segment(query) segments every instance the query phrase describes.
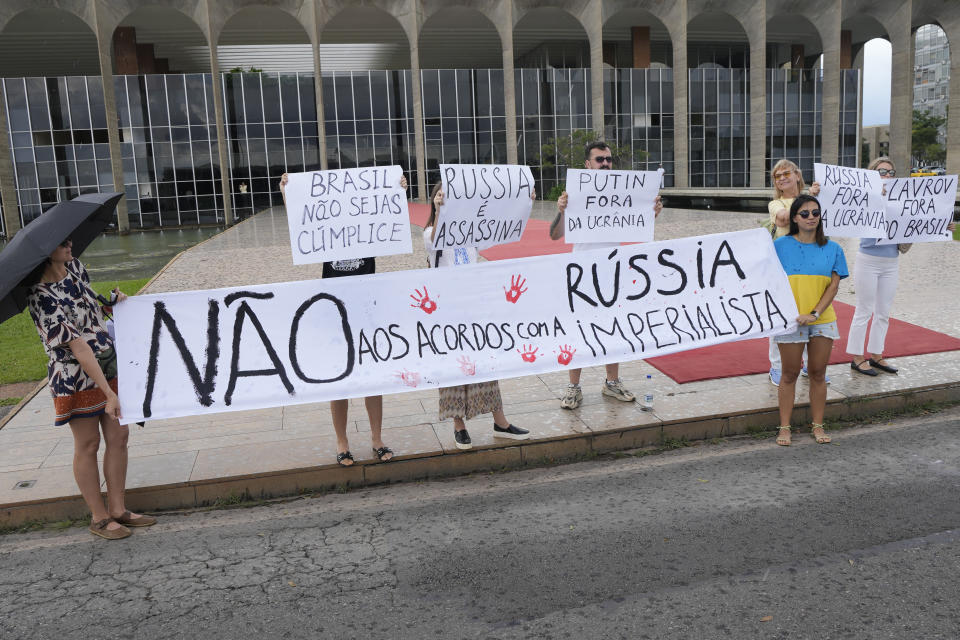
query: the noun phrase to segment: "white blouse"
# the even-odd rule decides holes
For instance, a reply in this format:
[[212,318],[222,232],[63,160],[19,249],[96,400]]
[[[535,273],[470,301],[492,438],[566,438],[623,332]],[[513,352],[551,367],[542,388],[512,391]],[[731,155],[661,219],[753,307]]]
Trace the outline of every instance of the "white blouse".
[[437,256],[438,251],[433,250],[433,244],[431,238],[433,231],[433,227],[426,227],[423,232],[423,239],[425,248],[427,252],[430,267],[441,267],[456,266],[464,264],[476,264],[479,260],[479,255],[475,247],[471,247],[466,248],[460,247],[440,250],[439,262]]

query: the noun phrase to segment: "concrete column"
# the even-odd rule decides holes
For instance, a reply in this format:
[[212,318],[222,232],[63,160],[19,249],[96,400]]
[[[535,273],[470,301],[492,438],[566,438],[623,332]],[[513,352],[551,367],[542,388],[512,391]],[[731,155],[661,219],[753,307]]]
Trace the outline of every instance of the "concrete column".
[[314,22],[315,30],[312,42],[312,51],[314,67],[315,87],[315,93],[318,127],[318,141],[320,160],[320,169],[328,170],[327,146],[325,134],[325,119],[323,101],[322,72],[319,47],[323,25],[320,24],[320,14],[318,4],[319,0],[315,0],[313,4],[314,10]]
[[913,47],[914,34],[911,27],[912,9],[912,0],[903,0],[887,28],[891,41],[892,49],[890,129],[890,155],[899,171],[905,176],[910,167],[912,144],[912,128],[914,64]]
[[837,164],[839,156],[839,128],[841,84],[841,28],[841,0],[835,0],[832,6],[825,10],[817,23],[824,49],[823,54],[822,113],[821,140],[821,163]]
[[605,139],[604,111],[603,70],[603,44],[602,35],[603,25],[602,2],[591,2],[585,14],[590,51],[591,69],[591,89],[593,128],[597,139]]
[[[213,98],[215,110],[215,123],[218,147],[218,158],[221,176],[220,183],[223,202],[225,226],[233,226],[235,219],[232,204],[229,157],[227,145],[227,137],[225,132],[224,103],[222,85],[222,79],[219,69],[217,46],[220,34],[211,25],[208,30],[208,41],[210,56],[210,68],[212,80]],[[211,3],[207,2],[207,9],[208,26],[213,24]]]
[[2,84],[2,79],[0,79],[0,198],[2,198],[3,217],[7,239],[11,238],[21,228],[18,201],[15,185],[13,164],[9,142],[9,130],[6,112],[5,97]]
[[[947,139],[946,144],[947,148],[946,173],[953,175],[960,174],[960,44],[955,51],[951,51],[950,62],[949,107],[947,127]],[[960,20],[958,20],[957,28],[947,31],[949,42],[954,43],[960,43]],[[0,179],[2,179],[2,167],[0,167]]]
[[757,2],[751,12],[753,19],[749,22],[750,28],[750,67],[749,71],[750,85],[750,130],[749,183],[752,188],[765,188],[766,162],[766,117],[767,97],[766,74],[766,15],[764,2]]
[[504,113],[506,121],[506,147],[508,164],[518,164],[518,140],[516,122],[516,104],[513,38],[513,0],[504,0],[504,17],[498,29],[502,43],[503,55],[503,75]]
[[688,92],[687,41],[686,6],[684,1],[680,18],[674,26],[667,25],[671,34],[673,49],[673,98],[674,120],[674,187],[689,187],[688,114],[689,109]]
[[632,51],[632,64],[633,68],[649,68],[651,60],[651,51],[650,26],[640,26],[638,27],[631,27]]
[[411,76],[415,135],[415,145],[417,180],[419,185],[418,192],[418,200],[423,203],[427,202],[431,186],[426,184],[426,166],[423,123],[422,92],[421,87],[419,52],[419,35],[421,24],[420,17],[421,13],[420,0],[409,0],[408,36],[410,43]]
[[[114,190],[120,193],[124,193],[122,154],[119,137],[119,125],[115,98],[114,77],[112,69],[112,33],[106,33],[106,27],[101,16],[105,11],[104,0],[95,0],[91,5],[95,22],[98,52],[103,90],[107,130]],[[130,226],[126,197],[120,199],[117,206],[118,230],[120,234],[129,234]]]

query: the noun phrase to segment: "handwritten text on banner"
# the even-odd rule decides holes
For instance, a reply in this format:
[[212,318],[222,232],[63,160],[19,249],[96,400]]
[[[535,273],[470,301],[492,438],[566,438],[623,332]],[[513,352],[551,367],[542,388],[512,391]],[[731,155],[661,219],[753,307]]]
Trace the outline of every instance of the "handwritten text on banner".
[[821,207],[824,233],[830,236],[879,238],[885,234],[885,208],[882,191],[883,187],[878,171],[815,163],[815,178],[820,184],[820,192],[818,197]]
[[910,178],[893,179],[886,182],[886,237],[879,239],[878,244],[910,243],[944,241],[952,241],[952,234],[946,227],[952,221],[957,189],[957,175]]
[[409,214],[405,190],[401,187],[402,167],[388,166],[319,171],[289,174],[285,197],[293,260],[296,265],[336,260],[408,253],[412,251]]
[[797,310],[789,284],[765,229],[752,230],[581,252],[501,261],[445,269],[401,271],[374,275],[132,297],[115,307],[121,406],[129,421],[249,409],[397,392],[544,373],[569,368],[632,360],[745,338],[770,335],[794,329]]
[[568,202],[565,212],[565,242],[570,243],[649,242],[654,239],[654,203],[662,181],[662,171],[627,171],[568,169],[566,180]]

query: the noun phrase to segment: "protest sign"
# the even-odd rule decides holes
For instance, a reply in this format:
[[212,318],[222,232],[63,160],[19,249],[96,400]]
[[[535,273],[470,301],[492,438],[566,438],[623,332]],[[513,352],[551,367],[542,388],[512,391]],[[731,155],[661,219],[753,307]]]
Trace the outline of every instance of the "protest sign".
[[886,232],[884,237],[878,240],[878,244],[890,244],[947,241],[952,241],[952,233],[946,228],[953,218],[957,187],[957,176],[931,176],[914,178],[898,178],[889,180],[885,183],[886,191],[885,201],[886,207]]
[[654,239],[654,203],[662,182],[663,170],[653,171],[630,171],[567,169],[566,190],[568,197],[564,223],[565,241],[571,243],[647,242]]
[[290,173],[284,193],[294,265],[346,259],[372,257],[412,252],[409,215],[405,190],[400,187],[402,167],[390,166]]
[[561,369],[633,360],[730,341],[792,331],[798,314],[790,286],[765,229],[752,230],[574,253],[499,261],[446,269],[401,271],[372,275],[131,297],[115,307],[121,407],[126,420],[135,421],[383,394],[544,373]]
[[535,185],[529,167],[518,165],[498,165],[440,164],[444,203],[440,210],[433,240],[435,248],[441,250],[459,247],[473,247],[480,249],[520,240],[532,209]]
[[818,198],[820,202],[824,233],[829,236],[878,238],[883,236],[885,231],[885,207],[883,199],[881,180],[878,171],[815,163],[815,180],[820,183],[820,192]]

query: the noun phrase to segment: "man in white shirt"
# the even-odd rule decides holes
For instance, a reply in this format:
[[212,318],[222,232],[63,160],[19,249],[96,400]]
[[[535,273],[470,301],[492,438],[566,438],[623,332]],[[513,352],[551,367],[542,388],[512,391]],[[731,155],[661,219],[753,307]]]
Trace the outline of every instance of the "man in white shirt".
[[[595,170],[611,170],[613,161],[612,151],[604,141],[595,141],[586,146],[584,168]],[[606,364],[606,380],[601,390],[603,394],[625,402],[634,402],[637,396],[624,387],[619,377],[619,363]],[[561,399],[561,408],[574,409],[580,406],[583,397],[580,385],[581,369],[569,369],[569,384]],[[563,219],[569,196],[564,190],[557,202],[558,213],[550,228],[550,239],[557,240],[563,237]],[[597,249],[619,247],[621,243],[578,243],[573,245],[573,252]],[[659,215],[662,209],[661,199],[659,195],[655,199],[655,216]]]

